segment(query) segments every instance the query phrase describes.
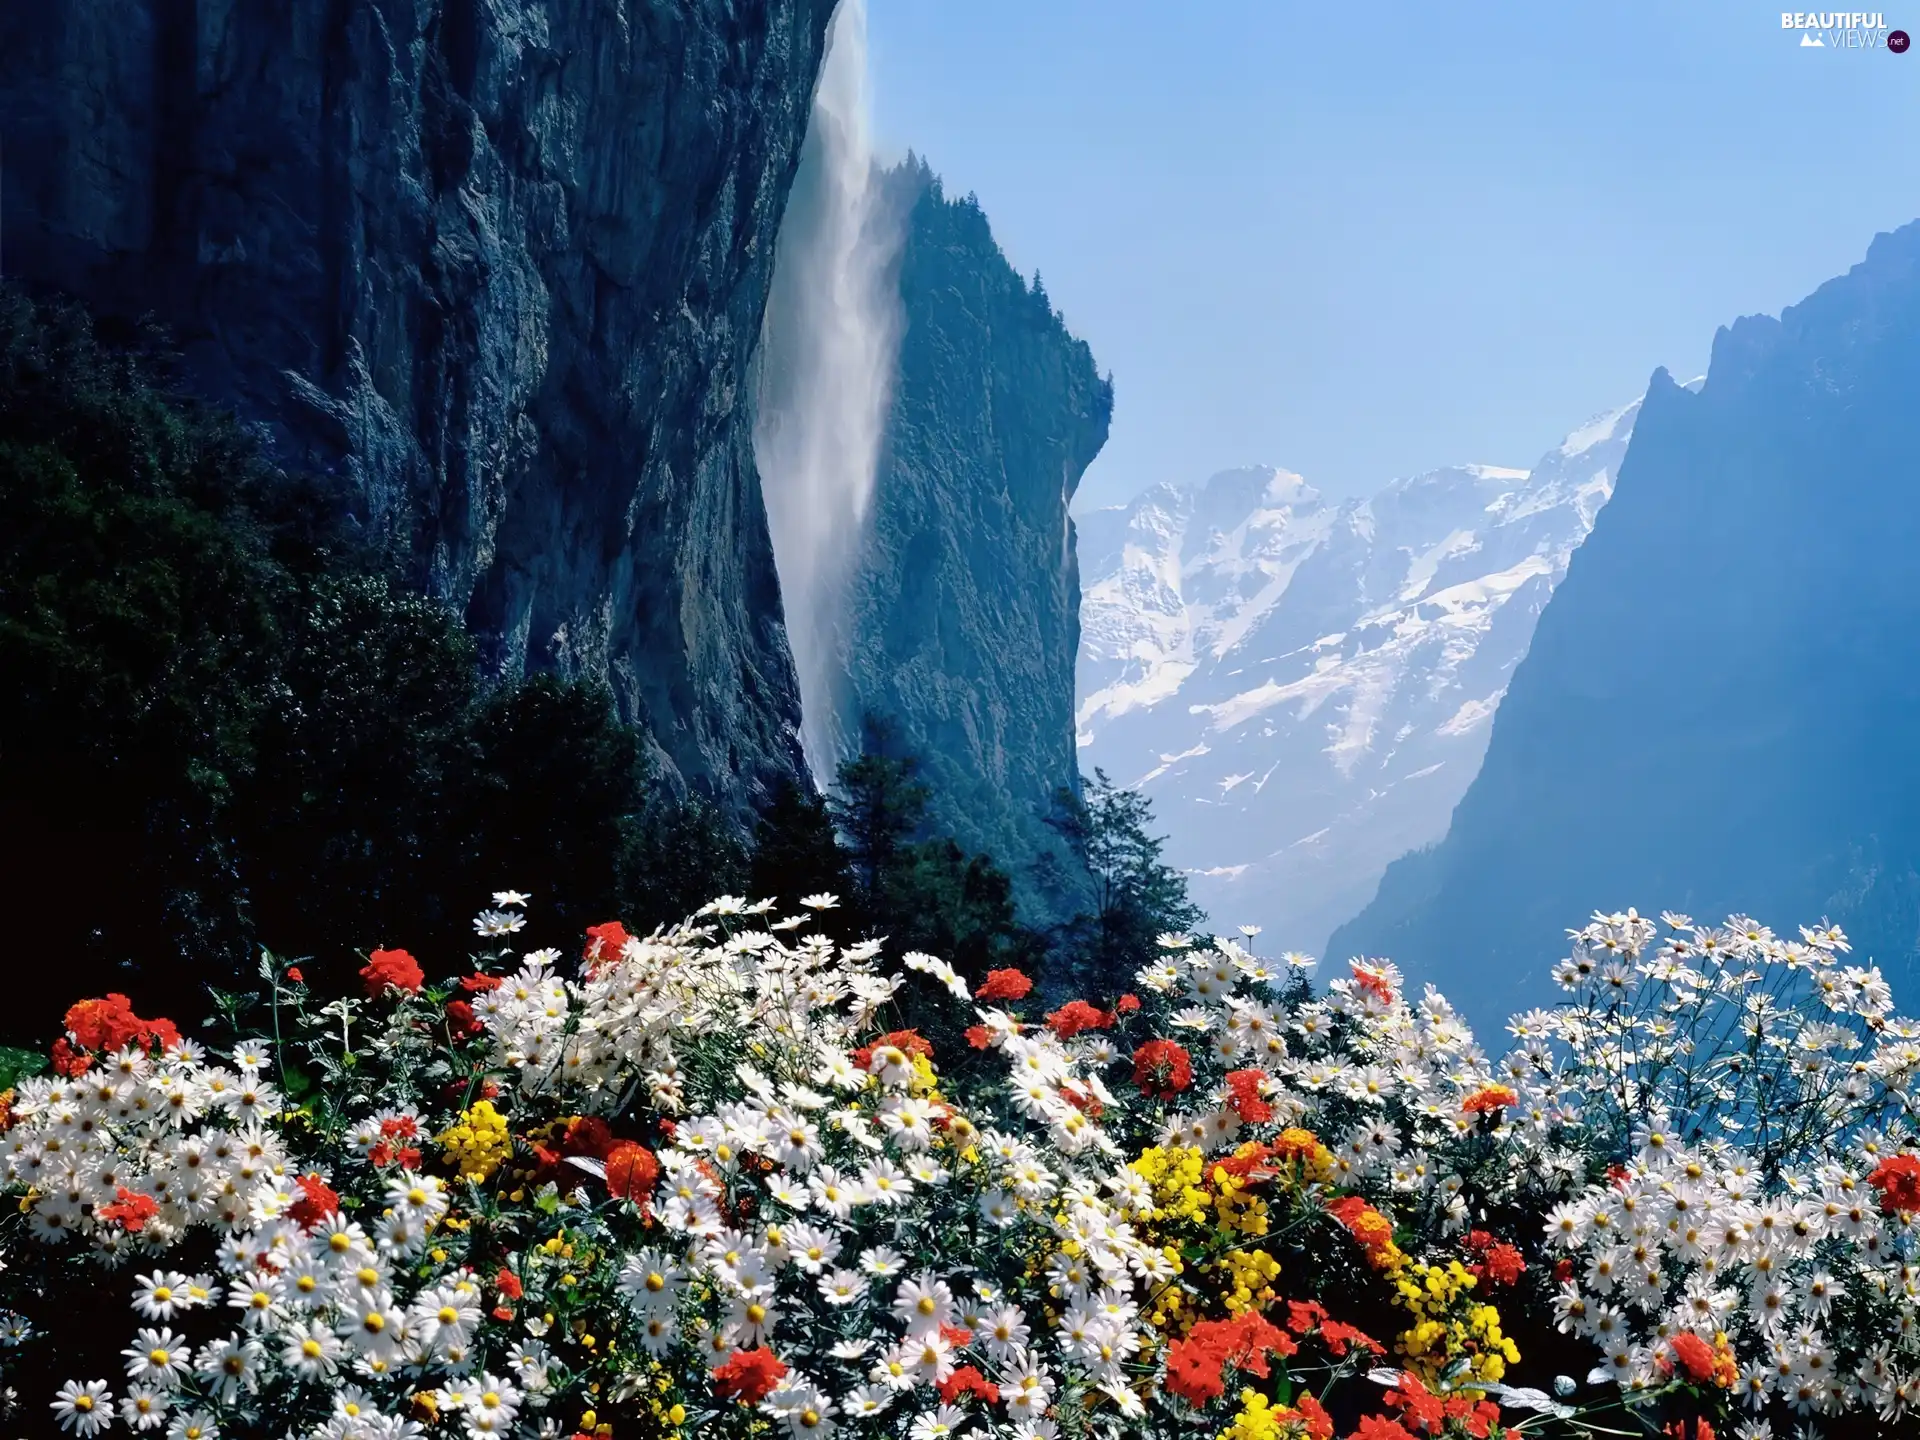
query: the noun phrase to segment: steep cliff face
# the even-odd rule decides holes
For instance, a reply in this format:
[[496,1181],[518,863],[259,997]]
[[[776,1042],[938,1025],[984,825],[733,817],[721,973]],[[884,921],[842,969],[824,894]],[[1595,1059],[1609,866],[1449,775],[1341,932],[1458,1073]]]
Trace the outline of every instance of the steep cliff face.
[[800,767],[798,705],[752,448],[746,373],[764,307],[778,225],[802,139],[833,0],[339,0],[309,5],[103,0],[83,5],[9,6],[0,16],[0,134],[5,143],[3,259],[8,273],[73,292],[103,311],[152,312],[169,325],[203,387],[267,431],[283,464],[339,475],[361,520],[410,554],[418,582],[464,613],[499,673],[541,668],[603,677],[672,771],[737,808]]
[[850,603],[847,716],[885,716],[924,761],[938,820],[968,849],[987,852],[1013,875],[1029,914],[1043,916],[1062,901],[1034,884],[1034,861],[1059,850],[1045,819],[1056,787],[1078,784],[1073,725],[1075,655],[1079,644],[1079,584],[1069,500],[1108,432],[1113,397],[1086,344],[1072,336],[1041,290],[1026,283],[1003,256],[976,201],[948,199],[932,173],[912,160],[887,178],[908,218],[898,269],[905,326],[873,501],[871,526]]
[[1609,503],[1552,599],[1498,713],[1483,768],[1455,811],[1446,840],[1389,867],[1371,907],[1332,937],[1332,954],[1391,954],[1418,980],[1435,980],[1483,1022],[1552,993],[1547,967],[1565,953],[1565,932],[1597,908],[1672,908],[1712,922],[1737,909],[1786,933],[1828,914],[1906,990],[1920,945],[1920,758],[1912,738],[1920,696],[1914,637],[1920,634],[1920,519],[1912,417],[1920,407],[1920,223],[1876,238],[1864,262],[1778,317],[1747,317],[1717,335],[1706,385],[1696,395],[1656,373]]

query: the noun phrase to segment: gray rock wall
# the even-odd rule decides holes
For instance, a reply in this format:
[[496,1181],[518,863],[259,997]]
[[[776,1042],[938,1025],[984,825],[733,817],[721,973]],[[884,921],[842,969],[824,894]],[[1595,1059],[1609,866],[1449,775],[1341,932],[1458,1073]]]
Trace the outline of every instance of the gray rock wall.
[[930,171],[911,161],[888,178],[908,216],[899,272],[905,320],[894,396],[874,495],[872,530],[852,595],[848,714],[855,720],[869,712],[894,722],[900,742],[921,757],[939,823],[970,851],[984,851],[1011,874],[1028,919],[1047,919],[1069,908],[1085,878],[1067,866],[1051,888],[1036,883],[1035,864],[1046,853],[1066,861],[1045,821],[1055,789],[1078,780],[1073,721],[1075,659],[1079,643],[1079,577],[1068,505],[1080,478],[1107,438],[1113,395],[1085,342],[1073,336],[1046,297],[1008,264],[973,198],[949,200]]
[[499,673],[541,668],[604,677],[671,771],[740,811],[771,782],[800,772],[797,699],[751,442],[747,369],[764,308],[778,226],[804,132],[832,0],[88,0],[0,7],[0,267],[113,312],[152,313],[171,327],[200,385],[267,432],[283,464],[338,475],[363,523],[400,542],[420,584],[464,613]]

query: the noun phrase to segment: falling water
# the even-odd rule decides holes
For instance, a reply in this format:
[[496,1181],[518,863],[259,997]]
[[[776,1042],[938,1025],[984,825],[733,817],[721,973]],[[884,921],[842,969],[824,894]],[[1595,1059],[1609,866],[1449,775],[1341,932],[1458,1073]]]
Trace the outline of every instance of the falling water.
[[802,743],[816,780],[830,780],[845,746],[843,720],[849,587],[866,533],[902,322],[896,267],[902,224],[887,204],[871,149],[866,88],[865,0],[842,0],[833,20],[798,175],[783,220],[761,349],[755,444],[802,703]]

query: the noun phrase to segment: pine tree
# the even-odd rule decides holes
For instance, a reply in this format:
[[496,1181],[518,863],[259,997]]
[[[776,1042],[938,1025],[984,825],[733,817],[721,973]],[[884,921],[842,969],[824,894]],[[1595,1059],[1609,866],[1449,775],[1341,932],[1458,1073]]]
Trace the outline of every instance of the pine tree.
[[1077,795],[1064,786],[1057,793],[1050,823],[1085,864],[1094,881],[1093,908],[1077,915],[1062,928],[1060,962],[1051,978],[1055,983],[1100,994],[1123,987],[1133,972],[1156,957],[1158,936],[1167,933],[1185,934],[1204,921],[1204,912],[1189,899],[1185,877],[1162,859],[1164,840],[1151,834],[1151,803],[1137,791],[1118,787],[1098,768]]

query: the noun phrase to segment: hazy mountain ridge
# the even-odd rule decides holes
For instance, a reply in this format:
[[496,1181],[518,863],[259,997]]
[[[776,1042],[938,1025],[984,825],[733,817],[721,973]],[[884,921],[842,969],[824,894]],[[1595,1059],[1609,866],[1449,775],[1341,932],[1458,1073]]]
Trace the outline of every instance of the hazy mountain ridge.
[[1572,565],[1499,714],[1483,769],[1458,807],[1445,842],[1393,865],[1369,908],[1334,937],[1336,953],[1390,954],[1485,1018],[1552,993],[1545,971],[1592,908],[1676,909],[1713,921],[1738,908],[1787,933],[1827,915],[1853,932],[1856,959],[1874,957],[1901,991],[1920,952],[1920,767],[1910,736],[1920,688],[1911,648],[1920,627],[1920,511],[1910,418],[1920,400],[1920,222],[1876,237],[1864,261],[1778,316],[1748,316],[1717,332],[1705,386],[1695,395],[1656,372],[1612,501]]
[[1081,519],[1082,621],[1077,722],[1082,764],[1146,789],[1169,836],[1169,856],[1191,870],[1196,896],[1219,924],[1260,923],[1272,944],[1313,950],[1364,904],[1389,861],[1439,837],[1484,754],[1491,720],[1546,600],[1607,499],[1638,410],[1637,402],[1595,417],[1530,470],[1458,465],[1395,481],[1369,499],[1329,503],[1296,473],[1261,467],[1223,472],[1198,485],[1157,485],[1127,505],[1092,512]]

